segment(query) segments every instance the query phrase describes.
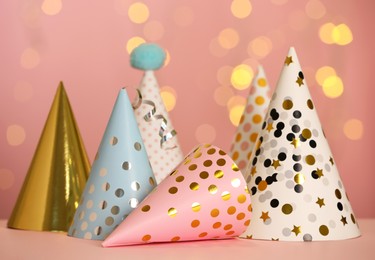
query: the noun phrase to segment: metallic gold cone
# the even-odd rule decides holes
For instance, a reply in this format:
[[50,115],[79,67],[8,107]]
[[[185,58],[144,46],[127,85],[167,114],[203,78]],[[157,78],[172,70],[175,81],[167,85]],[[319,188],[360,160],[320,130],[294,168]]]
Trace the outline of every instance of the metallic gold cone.
[[62,82],[60,82],[51,108],[31,164],[11,216],[8,222],[8,227],[12,228],[41,231],[67,231],[74,216],[75,211],[79,203],[80,195],[84,188],[90,168],[90,164],[66,93]]

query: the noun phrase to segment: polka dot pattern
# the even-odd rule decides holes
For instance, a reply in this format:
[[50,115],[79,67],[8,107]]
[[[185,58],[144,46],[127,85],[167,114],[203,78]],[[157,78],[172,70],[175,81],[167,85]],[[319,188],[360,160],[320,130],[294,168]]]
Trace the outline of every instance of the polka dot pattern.
[[[250,197],[245,188],[246,183],[240,171],[227,154],[217,147],[209,145],[200,145],[190,153],[171,175],[162,182],[139,206],[103,243],[104,247],[155,242],[161,242],[227,238],[240,235],[250,223],[251,211]],[[146,241],[142,238],[147,235],[151,238]],[[215,176],[217,172],[221,173]]]
[[[97,240],[104,240],[123,220],[131,211],[138,207],[140,201],[155,187],[155,183],[151,168],[149,164],[147,155],[133,112],[132,108],[125,89],[122,89],[119,94],[98,151],[97,159],[93,163],[90,175],[74,218],[73,223],[69,230],[68,235],[81,238]],[[143,213],[153,210],[149,205],[145,205],[141,209]],[[145,233],[144,242],[150,239]],[[126,126],[122,123],[125,118]]]
[[[157,183],[160,183],[183,159],[183,155],[178,142],[177,136],[174,136],[161,145],[161,138],[159,134],[163,122],[161,118],[159,120],[157,115],[161,115],[167,120],[166,128],[164,135],[171,132],[174,129],[169,118],[168,113],[161,97],[158,84],[153,71],[146,71],[138,89],[142,96],[143,103],[135,109],[135,115],[148,156]],[[145,120],[144,116],[148,114],[155,106],[155,116],[150,120]]]
[[258,133],[261,129],[264,115],[270,101],[269,92],[270,88],[267,81],[263,68],[259,66],[257,75],[253,80],[250,93],[247,99],[247,103],[234,137],[231,148],[230,155],[236,163],[241,171],[245,171],[247,165],[249,160],[248,155],[253,149]]
[[[265,116],[256,146],[250,158],[249,166],[245,174],[245,178],[252,196],[253,210],[253,217],[249,229],[240,237],[257,239],[297,241],[335,240],[353,238],[360,234],[354,215],[341,180],[310,95],[294,49],[292,47],[285,61],[279,83],[270,103],[269,110]],[[352,216],[354,221],[350,221]]]

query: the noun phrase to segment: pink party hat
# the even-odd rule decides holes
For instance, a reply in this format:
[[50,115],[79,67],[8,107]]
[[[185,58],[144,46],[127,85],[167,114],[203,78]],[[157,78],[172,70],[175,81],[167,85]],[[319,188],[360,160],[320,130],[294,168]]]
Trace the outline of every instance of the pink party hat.
[[232,143],[230,155],[236,163],[241,171],[245,171],[259,132],[261,129],[264,118],[267,111],[270,100],[269,92],[270,90],[263,67],[259,65],[257,74],[253,80],[251,85],[250,92],[247,99],[247,103],[239,124],[235,133],[233,142]]
[[183,155],[177,137],[177,133],[174,129],[160,94],[159,86],[153,71],[159,68],[164,64],[165,56],[165,51],[155,44],[142,44],[134,49],[131,55],[131,65],[135,68],[140,69],[145,71],[143,78],[138,89],[138,102],[134,105],[136,118],[142,137],[157,183],[159,183],[182,161]]
[[251,209],[250,199],[245,181],[237,166],[228,155],[217,147],[209,145],[201,145],[189,154],[179,166],[145,198],[142,202],[103,243],[103,247],[108,247],[159,242],[166,242],[229,238],[240,235],[250,223]]
[[344,187],[327,141],[325,137],[294,48],[291,48],[286,58],[275,92],[273,96],[256,145],[253,151],[245,176],[252,196],[253,210],[253,216],[250,227],[241,237],[247,238],[271,240],[300,241],[337,240],[352,238],[359,236],[360,232]]

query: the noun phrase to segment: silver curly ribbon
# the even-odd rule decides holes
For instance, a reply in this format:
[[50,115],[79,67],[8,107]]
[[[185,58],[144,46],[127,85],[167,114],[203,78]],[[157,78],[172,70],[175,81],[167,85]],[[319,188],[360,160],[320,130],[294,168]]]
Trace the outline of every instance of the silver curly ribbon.
[[163,147],[165,143],[166,142],[178,134],[177,133],[173,128],[170,132],[166,132],[167,128],[167,124],[168,122],[163,115],[160,114],[156,115],[156,106],[154,102],[150,100],[144,100],[142,96],[141,91],[137,88],[138,98],[137,103],[132,105],[134,109],[138,109],[141,105],[142,104],[146,104],[152,107],[152,109],[146,113],[143,117],[146,122],[149,122],[153,120],[162,120],[161,123],[159,132],[160,140],[160,147],[165,149],[167,150],[177,148],[176,144],[172,147],[169,147],[165,148]]

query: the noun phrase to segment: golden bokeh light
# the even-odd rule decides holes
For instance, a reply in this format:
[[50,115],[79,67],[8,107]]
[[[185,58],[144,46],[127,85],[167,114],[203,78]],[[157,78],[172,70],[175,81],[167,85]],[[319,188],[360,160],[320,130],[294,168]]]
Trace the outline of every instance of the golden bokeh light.
[[228,110],[230,110],[236,106],[245,106],[246,104],[246,98],[242,96],[238,95],[236,95],[229,98],[229,99],[226,105]]
[[20,62],[22,67],[26,69],[32,69],[36,67],[40,62],[40,56],[38,52],[35,49],[31,48],[26,48],[22,53]]
[[191,7],[187,6],[182,6],[175,9],[173,16],[174,21],[178,26],[182,27],[186,27],[190,25],[194,22],[194,13]]
[[8,144],[12,146],[17,146],[22,144],[25,140],[26,134],[24,129],[22,126],[18,125],[14,124],[16,125],[12,125],[8,126],[6,135],[7,137]]
[[131,38],[130,38],[127,43],[126,48],[128,53],[130,54],[133,50],[133,49],[137,47],[141,44],[146,42],[143,38],[136,36]]
[[315,78],[316,80],[320,86],[323,86],[324,81],[329,77],[331,76],[335,76],[337,75],[335,69],[329,66],[324,66],[320,68],[316,71]]
[[309,17],[313,19],[319,19],[323,17],[326,13],[326,9],[324,5],[321,1],[317,0],[310,0],[306,3],[305,10],[305,11],[308,16]]
[[140,24],[144,23],[148,20],[149,16],[149,11],[148,6],[141,2],[136,2],[132,4],[131,4],[128,10],[128,14],[129,18],[133,23]]
[[251,56],[255,55],[256,57],[261,58],[262,58],[268,55],[272,50],[273,46],[271,41],[268,37],[264,36],[259,36],[250,42],[247,49],[248,54]]
[[341,96],[344,90],[343,82],[342,81],[340,77],[336,76],[330,76],[325,79],[322,86],[324,94],[328,97],[331,98],[336,98]]
[[340,24],[334,28],[332,32],[332,38],[335,43],[339,45],[346,45],[352,42],[353,38],[353,37],[352,33],[349,27],[345,24]]
[[229,115],[231,123],[235,126],[238,126],[242,115],[245,107],[245,105],[237,105],[233,107],[232,107],[229,112]]
[[195,132],[195,137],[199,144],[200,143],[212,143],[215,141],[216,137],[216,131],[214,127],[212,125],[208,124],[203,124],[199,126],[198,126]]
[[52,15],[56,15],[61,12],[62,6],[62,1],[60,0],[44,0],[41,7],[42,11],[47,15],[54,16]]
[[254,75],[254,73],[251,67],[245,64],[240,64],[233,69],[231,76],[231,83],[234,88],[241,90],[248,88],[250,85]]
[[361,120],[357,119],[349,119],[349,120],[345,122],[343,129],[345,135],[348,139],[353,140],[359,140],[362,138],[363,134],[363,124]]
[[145,38],[149,40],[150,41],[156,41],[160,40],[163,36],[165,31],[164,27],[162,23],[158,21],[149,21],[144,25],[143,32],[145,36]]
[[160,89],[160,93],[165,106],[168,112],[173,110],[176,104],[176,93],[174,89],[170,87],[166,86],[165,86]]
[[223,29],[219,34],[218,39],[220,45],[225,49],[231,49],[235,47],[236,47],[239,42],[239,35],[237,31],[232,28],[225,28],[227,29]]
[[333,44],[334,42],[333,38],[332,37],[332,33],[335,27],[336,26],[332,23],[326,23],[322,25],[319,30],[319,36],[322,42],[326,43],[327,44]]
[[252,10],[252,6],[250,1],[248,0],[233,0],[231,4],[231,11],[234,17],[241,19],[245,18],[249,16]]
[[225,86],[221,86],[217,88],[216,87],[214,94],[214,99],[217,104],[221,106],[226,106],[230,98],[233,97],[234,93],[232,88],[230,87]]

